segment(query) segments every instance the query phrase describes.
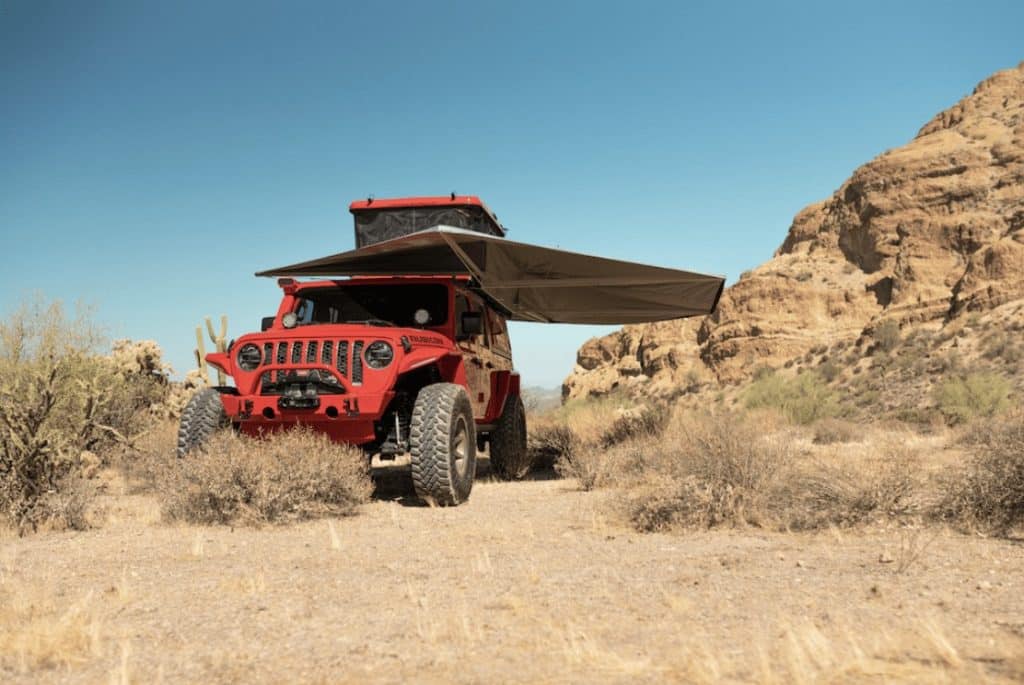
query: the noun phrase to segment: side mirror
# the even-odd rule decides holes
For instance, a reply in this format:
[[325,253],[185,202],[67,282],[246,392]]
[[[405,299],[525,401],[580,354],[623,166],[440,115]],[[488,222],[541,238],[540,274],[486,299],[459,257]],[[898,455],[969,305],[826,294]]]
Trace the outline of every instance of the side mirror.
[[464,312],[461,317],[460,326],[460,339],[469,338],[483,333],[483,318],[481,312]]
[[273,325],[276,318],[274,315],[269,317],[263,317],[261,320],[261,332],[270,329]]

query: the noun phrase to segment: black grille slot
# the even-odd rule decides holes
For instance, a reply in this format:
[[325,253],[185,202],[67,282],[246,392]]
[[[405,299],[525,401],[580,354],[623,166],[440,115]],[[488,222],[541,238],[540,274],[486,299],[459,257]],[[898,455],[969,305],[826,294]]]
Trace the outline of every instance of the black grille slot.
[[[268,342],[263,344],[263,364],[268,365],[273,363],[273,356],[274,346],[272,342]],[[271,372],[268,371],[263,373],[260,380],[261,386],[271,382]]]
[[352,372],[352,380],[353,384],[358,385],[362,383],[363,371],[362,350],[364,345],[363,341],[358,341],[354,343],[353,349]]
[[324,365],[330,366],[332,362],[333,345],[333,341],[324,341],[322,346],[321,359],[321,363]]
[[[276,364],[284,364],[286,360],[287,350],[287,342],[279,342],[277,347],[276,360]],[[276,374],[277,381],[280,381],[284,377],[284,372],[280,370]]]
[[348,349],[348,345],[347,341],[339,341],[338,345],[337,368],[340,373],[343,377],[348,377],[347,361]]
[[296,341],[292,343],[291,364],[298,364],[302,357],[302,341]]
[[318,346],[318,341],[310,341],[307,343],[306,356],[306,362],[311,364],[316,362],[317,358]]

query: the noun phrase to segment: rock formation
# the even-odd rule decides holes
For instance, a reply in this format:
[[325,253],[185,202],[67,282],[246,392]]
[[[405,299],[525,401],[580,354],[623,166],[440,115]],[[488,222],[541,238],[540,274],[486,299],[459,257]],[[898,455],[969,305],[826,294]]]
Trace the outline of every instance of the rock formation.
[[796,215],[786,238],[772,259],[746,274],[725,291],[716,314],[701,320],[684,320],[626,327],[614,334],[588,341],[578,352],[577,365],[563,386],[563,398],[584,397],[626,388],[662,396],[744,381],[759,367],[780,367],[816,348],[866,338],[882,321],[896,321],[903,330],[922,325],[947,326],[968,312],[986,312],[1024,297],[1024,63],[982,81],[972,94],[930,120],[907,145],[885,152],[859,168],[830,198],[809,206]]

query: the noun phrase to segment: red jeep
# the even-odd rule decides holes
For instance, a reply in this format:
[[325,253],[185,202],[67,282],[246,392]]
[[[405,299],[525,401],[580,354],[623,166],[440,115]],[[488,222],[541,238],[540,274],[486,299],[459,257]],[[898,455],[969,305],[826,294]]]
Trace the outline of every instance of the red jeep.
[[[520,477],[527,468],[525,415],[518,374],[513,368],[506,312],[475,287],[468,276],[372,276],[304,282],[280,278],[283,298],[275,316],[264,319],[261,332],[247,334],[233,341],[226,353],[207,354],[206,361],[234,378],[234,387],[206,388],[193,397],[182,413],[178,437],[179,457],[202,444],[216,429],[229,424],[245,434],[262,435],[301,424],[325,433],[337,441],[361,446],[384,461],[408,454],[416,495],[442,505],[456,505],[468,499],[475,475],[477,450],[489,446],[492,470],[501,477]],[[439,224],[503,235],[504,229],[476,197],[394,200],[353,202],[358,247]]]
[[[278,277],[284,296],[276,316],[265,319],[262,332],[242,336],[224,353],[208,354],[206,360],[234,378],[234,387],[209,388],[197,394],[182,413],[177,453],[183,456],[228,422],[247,434],[263,434],[298,424],[311,426],[338,441],[364,446],[368,453],[385,460],[408,454],[417,495],[440,504],[457,504],[468,498],[475,474],[477,449],[488,445],[492,470],[501,477],[519,477],[528,469],[525,417],[506,324],[510,320],[556,323],[626,324],[711,314],[723,292],[724,278],[570,252],[506,240],[505,230],[478,197],[454,196],[352,202],[356,236],[356,250],[258,273]],[[294,276],[348,278],[298,283]]]

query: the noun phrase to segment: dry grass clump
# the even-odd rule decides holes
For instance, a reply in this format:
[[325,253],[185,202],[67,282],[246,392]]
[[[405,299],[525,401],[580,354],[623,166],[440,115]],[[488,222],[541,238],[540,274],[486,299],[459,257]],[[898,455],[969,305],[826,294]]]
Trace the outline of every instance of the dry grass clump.
[[643,465],[644,479],[625,498],[626,515],[638,529],[650,531],[681,527],[709,527],[723,524],[764,523],[773,484],[790,458],[788,443],[767,437],[761,425],[750,417],[732,413],[681,415],[650,453],[650,457]]
[[562,477],[577,478],[585,489],[595,488],[602,477],[598,474],[605,470],[602,462],[614,457],[614,448],[619,445],[660,436],[669,424],[672,412],[668,405],[627,406],[621,398],[606,398],[574,401],[530,423],[528,444],[534,468],[547,468],[553,466]]
[[843,443],[859,442],[863,440],[864,434],[863,428],[852,422],[836,418],[826,418],[814,424],[813,429],[813,440],[815,444],[827,445]]
[[[661,433],[647,434],[604,448],[597,442],[588,444],[579,441],[568,428],[548,427],[548,435],[562,435],[570,446],[555,465],[561,475],[575,478],[583,490],[612,487],[624,490],[620,502],[627,518],[638,530],[649,531],[728,525],[752,525],[785,530],[859,525],[879,519],[909,517],[922,511],[916,454],[898,443],[869,446],[853,461],[849,455],[835,454],[824,460],[812,460],[780,416],[771,413],[737,412],[701,413],[677,412]],[[829,443],[861,438],[852,424],[837,423],[819,428]]]
[[176,455],[177,436],[179,425],[177,421],[168,419],[154,420],[150,429],[133,442],[131,446],[121,451],[117,465],[124,477],[130,492],[137,493],[155,493],[162,482],[162,476],[167,469],[181,465]]
[[599,440],[600,446],[606,448],[634,439],[652,437],[657,437],[664,433],[671,417],[671,411],[667,405],[656,404],[623,411],[616,417],[602,434]]
[[23,674],[68,667],[97,656],[101,646],[100,622],[91,593],[75,602],[37,591],[25,585],[15,585],[7,581],[0,586],[0,674],[6,670]]
[[982,422],[967,433],[966,440],[976,450],[976,454],[964,470],[944,482],[944,495],[935,512],[937,517],[996,534],[1007,534],[1015,528],[1024,525],[1024,410],[1017,410],[1006,416]]
[[352,515],[358,506],[368,500],[372,492],[368,461],[361,450],[332,442],[327,436],[300,427],[260,439],[247,438],[226,430],[214,437],[202,450],[163,469],[158,476],[157,492],[165,519],[204,524],[246,524],[279,523],[325,516]]
[[565,455],[555,463],[556,472],[564,478],[572,478],[576,480],[581,489],[588,491],[599,488],[631,485],[644,476],[648,464],[656,447],[649,441],[624,443],[607,449],[601,449],[593,445],[584,445]]
[[859,525],[877,520],[912,516],[922,510],[916,454],[898,445],[884,446],[870,457],[851,462],[835,457],[828,461],[809,461],[794,448],[791,440],[782,434],[768,434],[749,418],[738,415],[700,417],[667,446],[665,456],[653,464],[652,476],[625,497],[627,515],[634,526],[643,531],[726,525],[753,525],[784,530],[802,530]]
[[902,446],[893,444],[880,447],[873,454],[854,463],[835,458],[828,463],[819,461],[795,470],[780,484],[773,497],[778,510],[778,521],[788,529],[801,530],[851,526],[879,520],[907,517],[921,511],[919,461],[916,453]]
[[582,448],[582,441],[573,429],[563,424],[544,422],[536,422],[529,425],[527,446],[532,468],[541,469],[555,467],[563,477],[568,475],[562,471],[566,465],[571,464]]

